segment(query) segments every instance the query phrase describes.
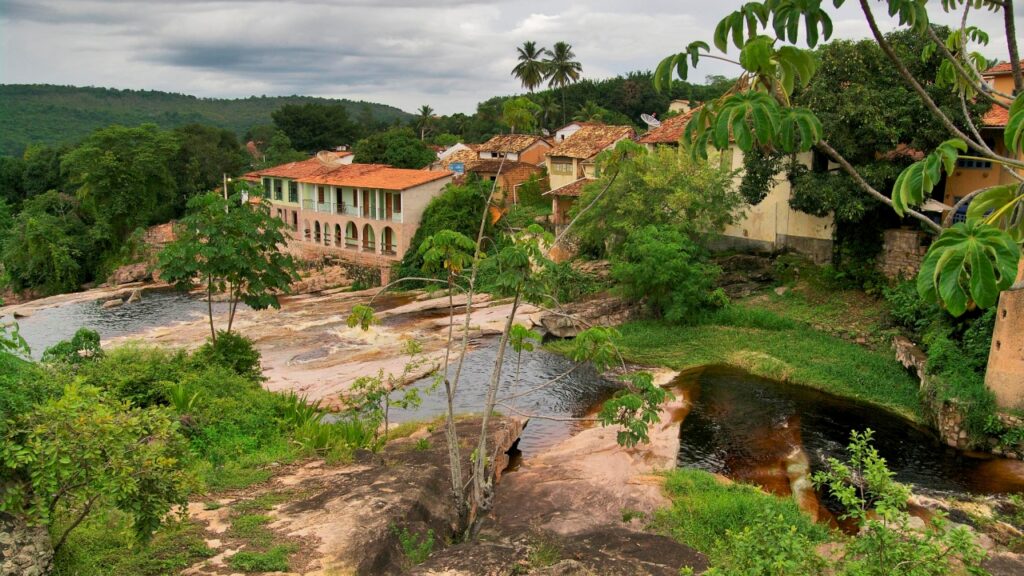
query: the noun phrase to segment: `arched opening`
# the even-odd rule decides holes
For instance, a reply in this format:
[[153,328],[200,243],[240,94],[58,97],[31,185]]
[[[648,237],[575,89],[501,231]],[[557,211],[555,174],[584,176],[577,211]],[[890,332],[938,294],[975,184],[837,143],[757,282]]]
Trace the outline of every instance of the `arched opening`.
[[358,248],[358,230],[356,225],[352,222],[348,222],[346,226],[345,239],[345,244],[347,248]]
[[329,246],[331,243],[331,231],[329,223],[324,222],[323,225],[323,241],[324,245]]
[[394,233],[391,227],[385,227],[382,232],[381,245],[382,243],[382,251],[384,254],[393,255],[396,253],[396,247],[394,239]]
[[310,224],[308,220],[304,220],[304,233],[303,237],[305,241],[309,241],[310,239],[311,234],[310,229]]
[[293,231],[294,230],[298,230],[297,211],[292,210],[294,211],[291,212],[292,217],[292,221],[291,222]]
[[334,246],[341,246],[341,228],[340,224],[335,224],[334,229]]
[[365,224],[363,230],[363,242],[362,246],[364,251],[373,251],[375,248],[375,237],[373,229],[369,224]]
[[314,240],[317,244],[321,242],[321,229],[319,221],[315,221],[314,226]]

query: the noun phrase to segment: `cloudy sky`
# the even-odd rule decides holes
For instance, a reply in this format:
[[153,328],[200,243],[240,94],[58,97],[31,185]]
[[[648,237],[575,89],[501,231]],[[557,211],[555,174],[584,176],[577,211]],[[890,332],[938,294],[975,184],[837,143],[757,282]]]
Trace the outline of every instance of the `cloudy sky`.
[[[549,46],[560,39],[572,44],[587,78],[600,78],[655,66],[660,58],[696,39],[709,40],[719,19],[746,0],[590,0],[586,1],[482,0],[305,0],[279,1],[233,0],[0,0],[0,83],[45,83],[164,90],[210,97],[296,94],[361,99],[391,104],[410,111],[425,103],[442,113],[473,112],[476,103],[493,95],[517,92],[520,86],[508,75],[515,62],[515,47],[528,39]],[[834,19],[836,38],[860,38],[869,35],[862,15],[850,0]],[[709,74],[732,74],[732,68],[707,61],[695,73],[698,80]],[[1006,59],[1005,40],[994,36],[989,56]],[[980,13],[977,23],[999,25],[1002,17]],[[884,15],[884,2],[875,3],[887,30],[893,26]],[[1024,14],[1019,19],[1018,30],[1024,29]]]

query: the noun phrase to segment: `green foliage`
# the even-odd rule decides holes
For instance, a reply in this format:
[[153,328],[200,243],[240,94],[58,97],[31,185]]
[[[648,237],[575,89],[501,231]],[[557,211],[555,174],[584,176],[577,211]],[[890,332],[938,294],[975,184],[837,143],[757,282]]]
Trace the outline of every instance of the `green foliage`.
[[275,125],[285,134],[296,149],[310,153],[322,150],[331,150],[340,145],[348,145],[353,143],[357,137],[358,127],[350,120],[347,108],[344,104],[330,104],[315,102],[308,102],[301,104],[286,104],[271,114]]
[[[177,239],[166,246],[158,256],[162,279],[182,290],[188,290],[197,282],[205,282],[209,294],[226,292],[231,300],[227,331],[231,331],[234,312],[239,301],[256,310],[280,307],[278,294],[289,292],[291,282],[298,280],[294,259],[279,249],[286,243],[284,222],[271,215],[269,202],[243,203],[238,193],[226,200],[216,193],[194,197],[189,203],[191,213],[180,221],[177,231]],[[211,339],[217,340],[211,311]]]
[[14,425],[16,417],[30,412],[34,406],[60,394],[63,388],[63,382],[44,367],[0,349],[0,437],[4,436],[9,426]]
[[521,47],[517,47],[517,64],[510,73],[520,80],[525,88],[532,92],[537,87],[542,84],[548,72],[546,65],[542,60],[547,51],[544,47],[538,48],[535,41],[525,41]]
[[176,214],[183,212],[188,199],[196,195],[221,188],[224,175],[232,176],[238,174],[246,165],[248,159],[239,143],[236,135],[229,130],[201,124],[190,124],[173,129],[172,134],[178,143],[178,150],[172,162],[171,169],[178,183],[178,194],[175,199],[174,205]]
[[611,287],[611,281],[593,274],[588,274],[581,271],[569,262],[560,262],[549,265],[540,272],[541,279],[552,291],[551,295],[561,304],[579,301],[587,296],[600,292]]
[[635,301],[642,301],[653,316],[675,323],[684,322],[703,307],[717,307],[727,303],[723,293],[714,287],[720,270],[715,266],[705,263],[702,251],[693,241],[682,235],[673,226],[644,226],[630,233],[620,252],[613,261],[612,274],[626,298]]
[[603,426],[615,425],[621,428],[617,433],[617,444],[631,448],[641,442],[645,443],[649,442],[648,430],[651,425],[660,421],[659,414],[660,405],[668,398],[668,392],[654,384],[650,373],[638,372],[623,378],[627,385],[626,389],[616,392],[614,396],[603,404],[597,418]]
[[505,101],[502,110],[502,119],[503,123],[510,127],[512,133],[531,133],[535,131],[537,123],[536,116],[540,113],[541,108],[531,100],[525,97],[519,97]]
[[[471,180],[461,185],[448,185],[441,194],[430,201],[425,209],[419,226],[414,234],[399,270],[401,277],[422,276],[423,258],[418,249],[427,238],[435,235],[444,230],[448,230],[459,233],[468,238],[476,238],[485,209],[487,198],[490,192],[489,182],[484,182]],[[493,229],[488,218],[485,228],[485,235],[492,235]]]
[[535,207],[550,212],[551,208],[551,199],[542,195],[549,187],[545,177],[540,174],[533,173],[522,183],[516,189],[516,195],[517,205],[512,208],[519,207]]
[[908,207],[919,206],[931,195],[933,189],[940,181],[943,170],[948,175],[952,175],[955,169],[959,153],[966,152],[968,148],[966,143],[959,139],[953,139],[942,142],[922,160],[915,162],[905,169],[896,180],[892,190],[893,209],[902,217]]
[[260,355],[253,341],[241,334],[224,331],[219,331],[216,339],[210,339],[194,353],[193,360],[202,364],[216,364],[228,368],[237,374],[249,380],[257,381],[262,379],[262,374],[260,362]]
[[86,384],[103,389],[119,399],[140,407],[151,407],[165,404],[166,387],[170,383],[179,381],[186,372],[187,356],[183,353],[172,353],[153,347],[145,347],[134,344],[130,344],[107,351],[99,360],[80,365],[78,374]]
[[575,362],[591,362],[600,373],[621,362],[621,357],[615,345],[614,340],[622,335],[615,328],[600,326],[594,326],[579,333],[573,340],[569,354]]
[[89,233],[85,214],[79,202],[72,197],[51,191],[32,198],[24,203],[22,211],[15,217],[12,228],[4,234],[0,259],[3,263],[3,272],[10,287],[16,291],[36,288],[47,294],[76,290],[87,277],[95,256],[87,251],[94,245]]
[[354,147],[355,163],[375,163],[386,164],[400,168],[424,168],[436,160],[436,154],[411,130],[407,128],[393,128],[385,132],[374,134],[356,143]]
[[[119,401],[106,398],[94,387],[76,385],[68,386],[60,398],[48,400],[21,418],[7,431],[0,452],[0,475],[5,481],[5,492],[0,504],[0,511],[27,516],[34,521],[51,523],[56,513],[84,519],[99,504],[107,504],[131,515],[135,534],[141,540],[147,540],[174,506],[185,506],[190,480],[182,465],[189,457],[184,443],[176,431],[176,425],[163,410],[130,409]],[[63,532],[54,547],[59,549],[70,531],[77,527],[74,521]]]
[[782,171],[785,155],[775,151],[767,151],[759,148],[755,148],[743,155],[743,175],[739,190],[745,201],[752,205],[757,205],[765,198],[775,185],[777,175]]
[[939,317],[940,310],[938,306],[921,298],[917,291],[915,283],[911,281],[905,281],[884,290],[884,296],[889,305],[889,312],[896,324],[905,328],[918,339],[929,326],[933,324]]
[[1016,277],[1017,263],[1020,258],[1020,247],[1006,232],[977,220],[970,220],[965,223],[959,223],[943,231],[939,238],[931,246],[922,263],[917,282],[918,291],[927,301],[939,301],[951,315],[958,316],[976,307],[987,308],[995,305],[1000,291],[1009,287]]
[[922,531],[910,528],[910,516],[906,511],[910,490],[893,479],[893,473],[871,444],[872,432],[867,430],[861,433],[852,431],[848,464],[830,458],[828,470],[816,472],[813,478],[816,485],[828,487],[829,492],[846,510],[845,517],[855,519],[861,527],[861,534],[849,542],[842,560],[843,573],[868,576],[879,575],[937,576],[950,573],[954,566],[961,566],[971,574],[987,574],[979,565],[985,554],[965,527],[951,528],[942,514],[936,514]]
[[71,340],[65,340],[46,349],[42,357],[42,363],[65,363],[71,365],[81,364],[102,357],[104,353],[100,345],[100,336],[96,331],[85,328],[80,328],[75,333]]
[[352,309],[346,321],[347,326],[351,328],[358,326],[365,331],[372,325],[377,323],[374,313],[374,309],[369,306],[361,304],[356,304]]
[[794,525],[787,523],[786,515],[773,513],[767,506],[751,524],[735,529],[727,529],[725,538],[715,546],[712,552],[715,563],[714,567],[704,574],[724,576],[782,576],[801,574],[809,575],[826,573],[827,562],[816,553],[815,546],[817,542]]
[[[585,187],[579,200],[574,207],[577,216],[575,232],[583,245],[598,253],[615,254],[631,232],[649,225],[673,227],[681,234],[697,240],[708,234],[717,233],[732,221],[734,212],[741,202],[741,198],[734,188],[730,173],[704,161],[685,162],[678,151],[664,146],[650,153],[635,143],[625,141],[617,144],[613,151],[603,153],[598,158],[601,177],[599,181]],[[591,207],[583,212],[585,206]]]
[[392,524],[391,529],[392,533],[398,538],[401,549],[407,561],[412,565],[422,564],[432,553],[435,542],[434,531],[430,528],[422,535],[409,531],[407,527],[402,527]]
[[[114,124],[129,126],[152,123],[167,129],[194,123],[200,123],[228,130],[239,136],[254,126],[270,124],[272,112],[284,106],[314,103],[328,106],[343,105],[352,117],[357,118],[364,129],[377,130],[379,125],[406,120],[412,116],[392,106],[341,99],[330,99],[302,96],[267,97],[257,96],[241,99],[200,98],[193,96],[148,90],[123,90],[104,88],[45,85],[9,85],[0,86],[0,123],[7,128],[0,136],[0,155],[21,154],[24,149],[33,144],[56,145],[80,141],[96,129]],[[55,188],[52,184],[42,190]]]
[[248,573],[261,572],[287,572],[289,568],[288,558],[294,548],[289,545],[277,545],[265,552],[258,552],[243,550],[236,553],[227,559],[228,565],[233,569]]
[[792,499],[777,498],[753,486],[736,483],[724,483],[709,473],[691,469],[677,469],[667,474],[665,490],[672,502],[671,507],[656,511],[652,523],[655,528],[707,554],[729,553],[724,546],[729,531],[740,535],[746,526],[761,527],[760,521],[767,517],[789,529],[795,527],[797,537],[816,544],[826,540],[828,529],[815,523],[802,513]]

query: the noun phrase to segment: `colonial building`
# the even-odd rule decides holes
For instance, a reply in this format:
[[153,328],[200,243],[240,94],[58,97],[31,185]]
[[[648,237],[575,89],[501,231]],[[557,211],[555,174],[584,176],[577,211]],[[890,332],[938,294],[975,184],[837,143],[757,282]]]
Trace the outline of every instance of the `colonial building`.
[[579,123],[580,127],[548,151],[546,161],[551,190],[545,194],[552,198],[553,222],[557,227],[568,223],[567,213],[581,193],[586,184],[597,177],[596,156],[601,152],[610,148],[623,139],[632,139],[636,134],[631,126],[614,126],[592,123]]
[[445,156],[432,166],[432,169],[449,170],[458,174],[474,174],[483,180],[495,182],[499,194],[498,199],[504,197],[513,202],[519,201],[516,192],[519,186],[532,176],[541,176],[543,172],[544,155],[552,146],[542,137],[531,135],[496,135],[486,142],[470,148],[458,149]]
[[[791,208],[789,203],[792,193],[790,182],[783,174],[776,176],[774,183],[766,197],[756,205],[746,207],[733,224],[727,226],[714,245],[721,249],[737,248],[770,252],[786,248],[805,254],[820,263],[830,261],[832,254],[834,220],[830,217],[817,217]],[[652,150],[657,146],[678,146],[688,123],[698,108],[663,120],[660,126],[647,132],[638,141]],[[743,152],[732,146],[718,156],[723,167],[737,171],[736,182],[737,186],[742,177],[739,172],[743,169]],[[809,167],[813,165],[813,156],[810,152],[797,155],[797,160]]]
[[249,173],[244,178],[263,183],[264,197],[271,201],[274,213],[288,224],[295,240],[346,252],[357,261],[375,263],[400,260],[406,251],[429,201],[439,194],[452,177],[452,172],[393,168],[377,164],[343,164],[313,159],[291,163]]

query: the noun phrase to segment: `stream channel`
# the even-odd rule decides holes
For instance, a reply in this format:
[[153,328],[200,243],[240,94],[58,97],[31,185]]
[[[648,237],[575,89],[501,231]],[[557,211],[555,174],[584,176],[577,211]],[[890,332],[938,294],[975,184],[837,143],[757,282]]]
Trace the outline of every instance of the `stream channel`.
[[[843,399],[802,387],[762,379],[734,369],[711,367],[693,375],[680,377],[674,384],[693,404],[680,426],[679,466],[694,467],[759,484],[782,495],[789,492],[784,473],[787,455],[802,448],[813,470],[820,469],[830,456],[843,459],[851,430],[873,429],[874,443],[900,481],[931,492],[992,494],[1024,491],[1024,463],[958,451],[943,445],[933,433],[881,410],[853,400]],[[556,384],[520,397],[502,403],[500,399],[515,394],[503,386],[497,410],[510,415],[519,410],[532,416],[517,446],[525,459],[566,438],[586,424],[565,419],[591,415],[618,387],[587,365],[574,369],[570,359],[539,348],[523,354],[517,391],[524,392],[558,375],[566,374]],[[170,291],[147,291],[141,302],[105,310],[99,301],[78,302],[36,310],[30,317],[19,319],[21,330],[36,358],[51,344],[70,338],[79,326],[97,330],[103,339],[137,333],[147,329],[200,318],[206,314],[206,303],[198,298]],[[473,412],[482,407],[498,344],[496,336],[475,340],[465,362],[456,400],[456,412]],[[445,414],[444,386],[433,387],[434,378],[426,378],[411,384],[421,392],[422,404],[416,409],[391,409],[391,422],[430,419]],[[508,349],[502,379],[509,383],[517,370],[516,354]],[[215,303],[215,311],[224,312],[227,304]]]

